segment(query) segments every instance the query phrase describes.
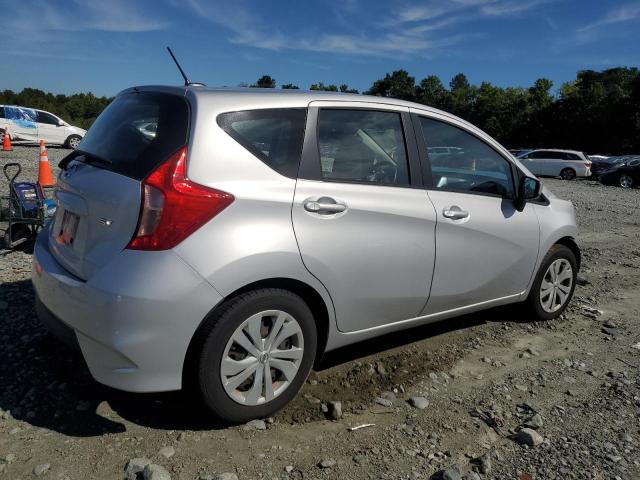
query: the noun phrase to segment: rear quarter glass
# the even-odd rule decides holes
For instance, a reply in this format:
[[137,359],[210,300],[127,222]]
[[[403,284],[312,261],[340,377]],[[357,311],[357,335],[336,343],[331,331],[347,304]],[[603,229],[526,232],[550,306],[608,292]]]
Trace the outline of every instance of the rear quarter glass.
[[119,96],[100,114],[83,139],[80,148],[69,155],[73,158],[79,156],[84,152],[108,161],[94,165],[138,180],[142,180],[188,141],[189,123],[189,107],[183,96],[154,92],[128,92]]

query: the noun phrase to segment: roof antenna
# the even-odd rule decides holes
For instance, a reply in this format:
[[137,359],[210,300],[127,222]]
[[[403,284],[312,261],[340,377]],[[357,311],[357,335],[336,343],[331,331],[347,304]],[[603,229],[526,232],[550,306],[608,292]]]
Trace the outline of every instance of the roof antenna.
[[178,61],[169,46],[166,47],[166,48],[176,65],[180,72],[180,73],[184,79],[184,85],[187,86],[195,85],[196,86],[204,86],[204,83],[190,82],[188,79],[185,73],[181,67]]

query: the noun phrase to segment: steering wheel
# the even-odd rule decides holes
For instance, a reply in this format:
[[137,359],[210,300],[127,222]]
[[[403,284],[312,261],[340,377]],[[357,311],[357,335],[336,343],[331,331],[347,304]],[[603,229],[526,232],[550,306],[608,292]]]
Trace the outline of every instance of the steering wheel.
[[395,184],[397,180],[398,170],[398,166],[391,163],[385,162],[381,162],[374,165],[370,174],[368,180],[377,183]]

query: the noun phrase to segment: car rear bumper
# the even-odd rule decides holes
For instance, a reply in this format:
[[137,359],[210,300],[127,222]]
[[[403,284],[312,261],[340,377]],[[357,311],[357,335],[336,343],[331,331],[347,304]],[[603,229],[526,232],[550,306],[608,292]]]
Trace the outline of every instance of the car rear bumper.
[[61,266],[49,251],[47,229],[37,237],[34,253],[34,268],[32,279],[36,293],[37,314],[43,323],[57,336],[77,341],[92,375],[99,382],[118,389],[136,392],[151,392],[177,390],[182,387],[182,370],[188,346],[203,318],[222,299],[216,290],[172,251],[153,252],[123,251],[106,266],[85,282],[72,275]]

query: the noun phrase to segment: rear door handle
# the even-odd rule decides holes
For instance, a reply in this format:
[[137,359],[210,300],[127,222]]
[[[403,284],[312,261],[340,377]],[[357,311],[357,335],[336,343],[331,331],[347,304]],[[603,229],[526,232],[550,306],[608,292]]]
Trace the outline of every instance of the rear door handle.
[[342,203],[336,202],[336,200],[330,197],[322,197],[318,199],[308,199],[303,202],[304,209],[309,212],[315,213],[326,214],[334,214],[342,212],[346,210],[346,205]]
[[444,217],[451,219],[456,220],[464,219],[469,217],[469,212],[462,209],[454,204],[452,207],[444,208],[442,213]]

